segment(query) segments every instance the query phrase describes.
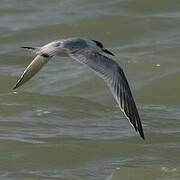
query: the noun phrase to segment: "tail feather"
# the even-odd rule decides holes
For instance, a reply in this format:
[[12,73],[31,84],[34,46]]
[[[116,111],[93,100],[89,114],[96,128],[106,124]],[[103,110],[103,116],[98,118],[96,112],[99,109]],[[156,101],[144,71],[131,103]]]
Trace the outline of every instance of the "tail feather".
[[33,50],[37,49],[35,47],[23,46],[19,48],[22,48],[32,50]]
[[35,52],[35,53],[41,48],[37,47],[33,47],[27,46],[23,46],[19,48],[27,49],[28,51]]

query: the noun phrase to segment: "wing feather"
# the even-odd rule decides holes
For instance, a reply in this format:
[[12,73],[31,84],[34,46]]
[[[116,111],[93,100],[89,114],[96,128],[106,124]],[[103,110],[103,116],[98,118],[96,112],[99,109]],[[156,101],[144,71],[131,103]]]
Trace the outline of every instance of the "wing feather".
[[85,49],[74,52],[70,52],[70,56],[78,61],[87,65],[106,81],[106,82],[108,86],[119,106],[121,110],[125,115],[130,122],[132,124],[136,131],[138,131],[140,135],[144,140],[144,134],[143,129],[139,115],[137,108],[130,89],[128,82],[122,69],[117,62],[110,58],[105,56],[94,50],[87,48],[89,49]]
[[14,86],[13,89],[15,89],[22,85],[30,79],[38,72],[40,71],[45,64],[49,61],[50,58],[51,57],[46,54],[42,54],[44,55],[37,55],[24,71],[20,78]]

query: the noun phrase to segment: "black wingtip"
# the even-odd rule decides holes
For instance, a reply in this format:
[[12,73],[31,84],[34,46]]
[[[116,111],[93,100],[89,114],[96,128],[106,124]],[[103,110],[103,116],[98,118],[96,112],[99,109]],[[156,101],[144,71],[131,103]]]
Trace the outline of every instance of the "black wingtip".
[[19,80],[18,81],[15,85],[14,85],[12,89],[14,90],[18,88],[20,86],[21,86],[20,82],[21,84],[21,79]]
[[14,90],[18,88],[17,84],[15,85],[14,85],[12,89]]
[[144,133],[141,133],[140,135],[143,140],[145,140],[145,138]]
[[132,124],[136,132],[138,132],[140,136],[144,141],[145,139],[145,137],[143,129],[141,123],[140,126],[138,124],[138,128],[136,124]]
[[140,136],[144,141],[145,139],[145,137],[144,132],[142,126],[142,124],[139,128],[138,126],[138,131]]

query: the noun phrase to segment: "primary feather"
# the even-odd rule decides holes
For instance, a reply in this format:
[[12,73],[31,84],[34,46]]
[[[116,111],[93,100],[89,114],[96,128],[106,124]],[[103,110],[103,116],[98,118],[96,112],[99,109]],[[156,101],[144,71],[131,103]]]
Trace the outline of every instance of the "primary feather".
[[71,56],[74,58],[78,61],[87,65],[88,66],[104,79],[113,95],[119,106],[122,111],[128,119],[133,126],[134,126],[135,130],[139,132],[140,136],[144,139],[144,134],[142,126],[135,102],[132,95],[130,88],[124,73],[122,69],[117,62],[112,59],[101,54],[100,53],[93,50],[87,48],[87,49],[80,50],[75,53],[71,53]]

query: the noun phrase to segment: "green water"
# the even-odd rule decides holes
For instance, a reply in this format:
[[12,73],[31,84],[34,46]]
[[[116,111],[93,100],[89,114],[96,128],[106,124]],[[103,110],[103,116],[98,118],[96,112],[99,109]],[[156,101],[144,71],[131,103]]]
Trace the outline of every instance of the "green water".
[[[0,0],[0,7],[0,96],[0,180],[17,180],[21,179],[30,180],[97,180],[176,180],[180,179],[180,69],[180,48],[179,44],[180,38],[180,4],[178,0],[171,1],[167,0],[148,1],[140,0],[119,0],[105,1],[96,0],[91,1],[87,0],[37,0],[26,1],[20,0]],[[54,40],[74,36],[82,36],[102,41],[105,46],[116,54],[115,58],[122,66],[130,83],[141,117],[145,132],[146,140],[142,141],[120,111],[103,81],[87,68],[68,58],[54,57],[39,74],[14,93],[12,87],[24,69],[32,59],[32,55],[20,49],[21,46],[40,46]]]

